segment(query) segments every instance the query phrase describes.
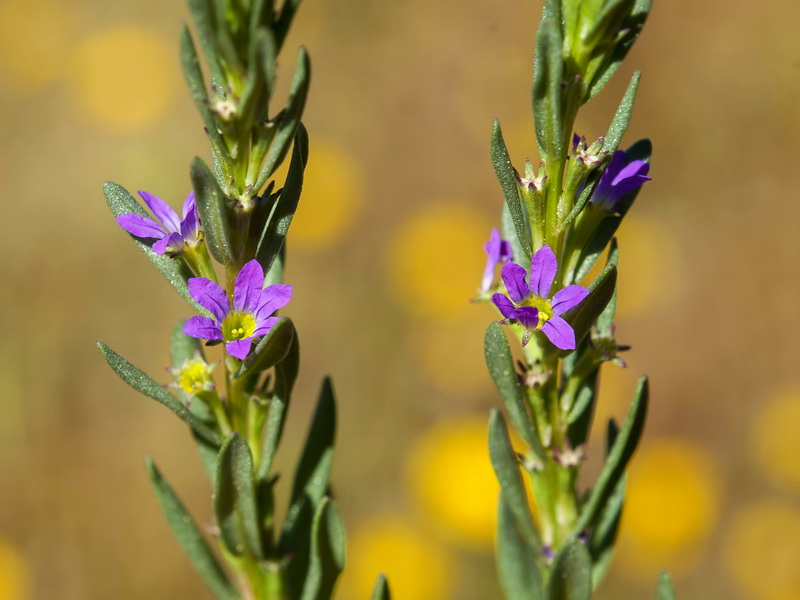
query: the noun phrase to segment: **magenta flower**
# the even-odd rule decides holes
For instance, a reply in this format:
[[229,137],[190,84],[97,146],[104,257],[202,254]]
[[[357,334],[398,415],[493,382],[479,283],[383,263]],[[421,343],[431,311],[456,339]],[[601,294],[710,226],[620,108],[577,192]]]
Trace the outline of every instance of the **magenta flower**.
[[602,174],[600,179],[590,198],[590,202],[595,205],[602,205],[613,211],[617,202],[622,198],[639,187],[645,182],[651,180],[647,175],[650,166],[648,162],[641,160],[628,161],[625,152],[620,150],[615,152],[611,160]]
[[191,297],[210,312],[214,318],[195,316],[186,321],[183,331],[186,335],[215,342],[225,342],[227,353],[243,361],[250,352],[252,340],[267,334],[279,319],[271,315],[277,310],[287,305],[292,295],[292,286],[284,284],[271,285],[264,288],[264,271],[257,260],[252,260],[245,264],[235,280],[233,303],[232,308],[229,298],[219,285],[208,279],[200,277],[188,279],[188,286]]
[[533,255],[530,271],[530,286],[527,280],[527,274],[524,268],[512,262],[506,263],[503,267],[501,275],[510,297],[500,293],[493,294],[492,301],[504,317],[503,322],[517,322],[525,328],[522,346],[526,345],[534,331],[541,330],[554,345],[563,350],[573,350],[576,346],[574,330],[560,315],[576,306],[589,294],[589,290],[579,285],[570,285],[558,291],[549,299],[550,292],[558,267],[555,255],[550,247],[545,245]]
[[139,191],[139,194],[158,221],[132,213],[125,213],[116,218],[119,225],[128,232],[135,236],[142,238],[152,238],[158,240],[151,246],[154,252],[161,255],[168,254],[173,257],[181,254],[187,246],[191,248],[197,245],[203,238],[202,227],[197,212],[193,190],[185,199],[182,210],[182,218],[165,202],[159,198],[147,192]]
[[490,240],[484,245],[484,249],[487,254],[487,261],[481,285],[481,291],[486,292],[491,288],[494,280],[495,269],[498,264],[502,264],[513,258],[511,247],[509,242],[502,239],[498,230],[493,228],[490,236]]

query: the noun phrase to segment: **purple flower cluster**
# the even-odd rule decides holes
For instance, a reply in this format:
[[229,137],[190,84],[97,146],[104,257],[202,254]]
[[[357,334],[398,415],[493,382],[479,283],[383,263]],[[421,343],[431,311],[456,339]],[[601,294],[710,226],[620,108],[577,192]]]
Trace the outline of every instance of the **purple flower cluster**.
[[573,350],[576,346],[575,333],[569,323],[560,316],[583,301],[589,293],[588,289],[578,285],[570,285],[560,290],[550,297],[550,293],[558,268],[556,257],[551,248],[545,245],[533,255],[530,271],[530,283],[528,283],[528,274],[522,266],[512,262],[505,263],[501,275],[509,296],[499,293],[493,294],[492,301],[504,317],[504,322],[517,322],[526,329],[522,346],[526,345],[534,331],[541,330],[554,345],[563,350]]
[[152,250],[159,255],[168,254],[173,257],[182,253],[186,247],[192,248],[202,241],[203,237],[202,226],[198,215],[193,191],[189,193],[183,204],[181,219],[177,214],[167,203],[154,195],[140,190],[139,194],[158,221],[132,213],[125,213],[116,218],[119,225],[128,232],[135,236],[142,238],[150,238],[158,240],[152,245]]
[[639,187],[645,182],[652,180],[647,175],[650,166],[648,162],[641,160],[635,160],[629,161],[625,152],[620,150],[615,152],[611,160],[602,174],[600,179],[592,194],[590,202],[595,205],[602,205],[613,212],[618,201],[626,195]]
[[279,319],[271,314],[288,304],[292,294],[292,286],[287,284],[277,284],[264,287],[264,271],[257,260],[252,260],[245,264],[235,280],[232,306],[226,293],[216,282],[200,277],[188,279],[189,292],[192,298],[211,313],[214,317],[195,316],[187,320],[182,331],[189,336],[214,342],[225,342],[227,353],[243,361],[250,352],[253,339],[266,335]]
[[484,249],[487,255],[487,261],[482,281],[481,288],[481,292],[488,292],[492,287],[494,280],[496,266],[513,259],[511,247],[509,242],[502,239],[498,230],[493,228],[488,242],[484,245]]

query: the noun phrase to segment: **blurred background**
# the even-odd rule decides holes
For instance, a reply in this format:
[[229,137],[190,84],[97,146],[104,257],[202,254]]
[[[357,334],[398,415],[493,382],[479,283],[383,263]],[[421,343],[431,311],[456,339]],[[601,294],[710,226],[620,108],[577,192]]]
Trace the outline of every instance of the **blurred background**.
[[[387,571],[398,600],[500,600],[491,554],[497,486],[488,462],[485,441],[488,410],[501,405],[483,366],[482,337],[493,311],[468,302],[479,285],[484,263],[482,245],[499,219],[502,196],[489,160],[490,120],[500,117],[514,164],[536,155],[529,99],[534,33],[541,4],[535,0],[409,1],[392,2],[305,0],[280,65],[281,90],[287,89],[299,44],[309,48],[314,72],[306,116],[312,147],[306,188],[289,240],[289,279],[296,291],[288,311],[299,328],[303,349],[302,375],[278,467],[287,472],[296,459],[322,375],[332,373],[339,398],[340,425],[333,481],[349,533],[348,567],[338,592],[341,600],[365,600],[377,571]],[[178,32],[188,13],[180,0],[0,0],[0,158],[2,280],[0,296],[0,600],[210,598],[170,533],[147,481],[141,457],[151,454],[200,522],[211,523],[210,489],[184,427],[169,412],[123,385],[105,364],[93,343],[100,338],[152,375],[167,383],[168,332],[190,310],[117,227],[101,196],[104,179],[155,193],[178,207],[189,189],[188,167],[193,155],[209,156],[201,123],[183,86],[177,56]],[[598,598],[653,598],[656,575],[663,566],[673,571],[681,599],[796,600],[800,597],[800,382],[797,366],[800,154],[800,44],[796,35],[800,4],[788,0],[768,2],[658,2],[628,61],[604,92],[583,111],[576,128],[589,139],[603,134],[634,68],[644,72],[626,146],[645,136],[655,143],[652,177],[620,232],[621,270],[618,339],[633,346],[627,370],[604,366],[597,431],[609,416],[622,417],[639,373],[652,376],[652,408],[643,444],[635,458],[618,552]],[[599,443],[589,449],[586,484],[590,484],[602,451]]]

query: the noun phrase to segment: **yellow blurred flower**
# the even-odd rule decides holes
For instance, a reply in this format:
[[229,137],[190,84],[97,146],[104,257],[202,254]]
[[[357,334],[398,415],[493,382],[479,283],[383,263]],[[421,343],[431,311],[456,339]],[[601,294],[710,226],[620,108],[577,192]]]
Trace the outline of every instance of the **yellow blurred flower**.
[[800,511],[798,507],[777,499],[762,499],[740,510],[734,517],[722,546],[724,564],[731,579],[746,593],[760,600],[800,600]]
[[776,484],[790,486],[800,490],[800,415],[800,388],[786,390],[770,400],[757,416],[753,424],[750,439],[751,455],[757,460],[759,468],[763,471],[769,480]]
[[151,123],[165,112],[173,98],[181,80],[176,49],[155,32],[135,26],[126,25],[98,32],[82,40],[71,58],[70,80],[78,106],[91,118],[107,128],[122,132],[131,131]]
[[23,559],[13,546],[0,538],[0,600],[24,600],[30,597],[30,579],[27,567]]
[[[363,175],[357,162],[344,151],[322,140],[312,139],[309,161],[306,169],[301,200],[290,230],[290,242],[293,248],[306,249],[312,251],[320,251],[337,242],[353,228],[355,216],[361,204],[363,196]],[[284,164],[276,175],[277,185],[282,185],[288,165]]]
[[0,4],[0,72],[4,89],[36,90],[51,82],[57,77],[62,66],[65,54],[74,33],[74,5],[50,0],[6,0]]
[[340,589],[341,597],[346,600],[364,600],[370,597],[374,583],[379,573],[386,573],[393,598],[411,600],[445,600],[451,596],[453,590],[455,569],[452,558],[436,543],[436,538],[419,529],[414,522],[401,517],[388,515],[371,518],[360,524],[348,542],[348,557],[347,566],[343,574]]
[[628,494],[622,520],[619,563],[623,573],[631,578],[654,579],[662,568],[667,568],[679,575],[691,569],[700,557],[709,534],[718,519],[719,493],[718,475],[704,448],[687,441],[675,440],[662,440],[645,444],[633,458],[629,478]]
[[469,300],[477,294],[485,262],[483,245],[489,238],[492,224],[478,213],[455,202],[432,202],[396,230],[389,247],[388,262],[389,276],[397,297],[408,311],[417,317],[459,319],[471,310]]

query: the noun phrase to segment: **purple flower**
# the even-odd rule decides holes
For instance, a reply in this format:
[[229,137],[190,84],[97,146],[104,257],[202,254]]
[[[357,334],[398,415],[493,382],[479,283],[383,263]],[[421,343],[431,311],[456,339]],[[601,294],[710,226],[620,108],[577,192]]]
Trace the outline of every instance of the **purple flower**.
[[491,288],[493,284],[496,265],[504,263],[513,258],[511,247],[509,242],[502,239],[498,230],[493,228],[490,236],[490,240],[484,245],[484,249],[488,256],[481,286],[481,291],[486,292]]
[[647,175],[650,166],[648,162],[641,160],[628,161],[624,151],[616,151],[611,160],[602,174],[600,179],[590,198],[590,202],[595,205],[603,205],[613,211],[617,202],[626,195],[639,187],[645,182],[651,180]]
[[530,284],[528,284],[526,269],[512,262],[506,263],[503,267],[501,274],[509,296],[499,293],[493,294],[492,301],[504,317],[504,321],[515,321],[526,329],[523,339],[523,346],[526,345],[534,331],[541,330],[554,345],[563,350],[573,350],[576,346],[574,330],[560,315],[578,305],[589,293],[588,289],[578,285],[571,285],[559,290],[549,299],[551,288],[557,272],[557,260],[551,248],[545,244],[533,257],[530,272]]
[[181,220],[176,213],[165,201],[145,191],[138,191],[139,194],[158,221],[132,213],[125,213],[116,218],[119,225],[128,232],[135,236],[142,238],[153,238],[157,240],[152,246],[152,250],[156,253],[162,255],[167,253],[173,257],[179,255],[187,246],[191,248],[197,245],[203,238],[202,227],[197,212],[193,190],[184,201]]
[[191,297],[210,312],[214,318],[195,316],[187,320],[182,331],[186,334],[196,338],[226,343],[226,349],[229,354],[243,361],[250,352],[253,339],[267,334],[279,319],[271,316],[276,310],[285,306],[290,300],[293,286],[284,284],[270,285],[263,289],[264,281],[264,272],[257,260],[252,260],[245,264],[235,280],[232,308],[229,298],[219,285],[208,279],[200,277],[188,279],[188,286]]

